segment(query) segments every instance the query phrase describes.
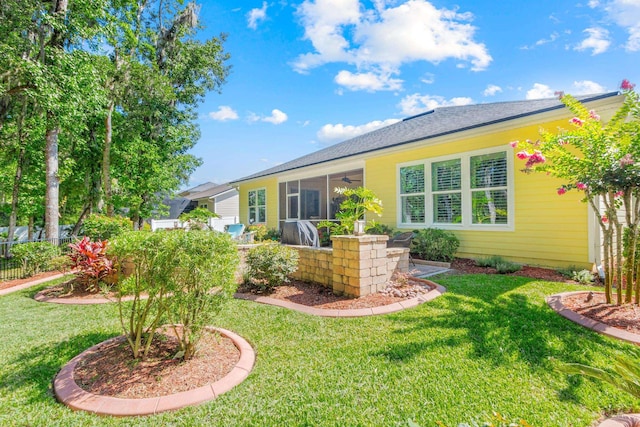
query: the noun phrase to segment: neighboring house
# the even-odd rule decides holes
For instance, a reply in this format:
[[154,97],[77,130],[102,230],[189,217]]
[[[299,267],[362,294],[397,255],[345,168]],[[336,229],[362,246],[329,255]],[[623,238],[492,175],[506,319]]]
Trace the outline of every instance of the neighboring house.
[[204,207],[224,218],[233,217],[237,218],[239,215],[239,204],[238,191],[233,187],[227,184],[217,184],[209,182],[183,191],[179,193],[176,198],[163,202],[169,206],[169,215],[160,219],[177,219],[181,214],[190,212],[192,210],[199,207]]
[[[476,258],[491,255],[499,255],[518,262],[546,266],[586,266],[599,261],[599,229],[578,191],[557,196],[559,181],[543,174],[526,174],[521,172],[524,166],[509,143],[515,140],[538,139],[540,128],[550,131],[570,128],[571,112],[557,99],[543,99],[438,108],[246,177],[231,183],[240,190],[240,222],[260,223],[279,228],[284,221],[302,219],[315,221],[326,218],[333,219],[341,200],[333,188],[364,186],[374,191],[383,201],[384,211],[381,218],[369,218],[401,230],[435,227],[453,231],[461,241],[458,256]],[[578,97],[605,120],[611,117],[624,100],[616,93]]]

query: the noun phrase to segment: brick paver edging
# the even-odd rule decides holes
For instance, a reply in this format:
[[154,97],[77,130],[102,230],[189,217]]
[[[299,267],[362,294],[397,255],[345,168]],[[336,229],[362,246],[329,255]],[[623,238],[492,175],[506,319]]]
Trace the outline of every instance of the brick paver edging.
[[236,293],[235,297],[239,299],[254,301],[260,303],[278,306],[301,312],[307,314],[324,317],[357,317],[386,314],[395,312],[414,307],[421,304],[432,300],[446,292],[446,288],[434,282],[428,280],[417,278],[412,278],[412,280],[421,281],[434,288],[427,293],[414,298],[401,301],[387,305],[369,308],[353,309],[322,309],[273,298],[248,294],[242,294]]
[[568,292],[551,295],[546,300],[548,305],[554,310],[562,316],[582,326],[593,330],[599,333],[615,338],[636,344],[640,344],[640,335],[619,329],[591,319],[581,315],[567,308],[562,302],[562,297],[578,294],[584,294],[589,293],[586,291],[576,291],[572,292]]
[[150,398],[130,399],[98,395],[87,392],[78,386],[75,381],[73,372],[78,362],[84,357],[91,353],[99,351],[101,347],[116,340],[124,340],[123,336],[116,337],[93,346],[71,360],[68,364],[63,367],[54,380],[54,392],[57,399],[72,409],[91,412],[99,415],[128,416],[149,415],[195,405],[203,403],[214,399],[219,395],[228,391],[246,379],[253,368],[255,361],[255,352],[248,342],[238,335],[230,331],[220,328],[207,327],[208,330],[216,331],[231,339],[240,352],[240,359],[231,371],[223,378],[213,383],[190,390],[170,395]]
[[15,292],[34,286],[50,281],[60,278],[69,273],[64,274],[60,273],[60,274],[53,275],[48,277],[27,282],[20,285],[13,286],[5,289],[0,290],[0,296]]

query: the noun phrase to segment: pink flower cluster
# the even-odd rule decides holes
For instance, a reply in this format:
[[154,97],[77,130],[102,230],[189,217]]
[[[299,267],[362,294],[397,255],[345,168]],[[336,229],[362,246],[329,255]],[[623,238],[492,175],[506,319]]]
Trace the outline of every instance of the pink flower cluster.
[[597,121],[600,121],[600,116],[594,111],[596,110],[590,110],[589,113],[590,118]]
[[634,161],[631,155],[631,154],[628,153],[619,160],[619,162],[621,166],[632,165],[634,164]]
[[516,140],[514,141],[513,141],[509,143],[512,148],[516,148],[519,142],[520,141]]
[[526,168],[530,168],[536,164],[545,163],[546,159],[542,153],[538,150],[534,150],[534,154],[530,154],[525,150],[515,153],[519,160],[523,160],[527,159]]
[[577,182],[579,183],[576,183],[576,188],[579,190],[585,190],[587,189],[587,185],[581,182]]
[[582,126],[584,122],[580,118],[576,117],[572,118],[569,122],[575,125],[580,127]]
[[557,193],[559,196],[564,195],[567,191],[567,189],[565,187],[561,187],[557,189]]
[[622,90],[632,90],[635,88],[635,84],[632,84],[629,80],[625,79],[624,79],[621,84],[621,86],[620,86]]

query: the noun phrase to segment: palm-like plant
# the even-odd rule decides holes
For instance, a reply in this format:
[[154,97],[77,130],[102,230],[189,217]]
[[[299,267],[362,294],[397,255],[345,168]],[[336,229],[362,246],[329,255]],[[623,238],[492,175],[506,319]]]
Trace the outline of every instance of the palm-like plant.
[[631,394],[636,398],[640,398],[640,352],[636,350],[632,350],[633,355],[619,355],[615,360],[612,366],[613,371],[609,371],[594,367],[582,364],[574,363],[560,365],[557,369],[562,372],[569,374],[578,374],[602,380],[621,390],[625,391]]
[[329,220],[321,221],[317,227],[327,227],[332,235],[341,234],[353,234],[355,222],[361,220],[368,211],[381,216],[383,208],[381,200],[377,197],[373,191],[364,187],[351,188],[343,187],[333,190],[338,194],[346,198],[340,205],[339,211],[336,214],[337,223]]

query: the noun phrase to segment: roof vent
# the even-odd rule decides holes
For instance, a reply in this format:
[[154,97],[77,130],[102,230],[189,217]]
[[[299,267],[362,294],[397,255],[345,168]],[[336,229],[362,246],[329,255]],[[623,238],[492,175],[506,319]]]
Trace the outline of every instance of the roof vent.
[[406,121],[423,116],[433,113],[436,110],[434,109],[427,111],[416,115],[405,118],[401,121]]

